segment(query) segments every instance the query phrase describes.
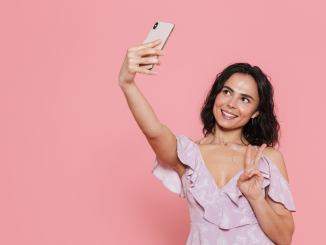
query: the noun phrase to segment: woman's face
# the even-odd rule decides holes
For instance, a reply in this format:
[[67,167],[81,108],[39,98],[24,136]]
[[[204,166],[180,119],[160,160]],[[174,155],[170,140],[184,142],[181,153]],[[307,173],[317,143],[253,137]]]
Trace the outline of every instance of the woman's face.
[[252,118],[258,116],[259,112],[256,110],[259,104],[259,99],[258,88],[256,83],[254,79],[249,75],[244,74],[240,73],[234,73],[225,83],[221,91],[217,96],[214,103],[213,113],[217,122],[220,127],[227,129],[233,129],[237,128],[242,127]]

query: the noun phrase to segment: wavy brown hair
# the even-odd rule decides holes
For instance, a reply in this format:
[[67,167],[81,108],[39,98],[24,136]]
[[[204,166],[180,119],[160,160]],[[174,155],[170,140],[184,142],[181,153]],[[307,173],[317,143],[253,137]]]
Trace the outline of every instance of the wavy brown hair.
[[256,145],[261,146],[264,142],[268,146],[274,147],[277,143],[279,146],[279,140],[280,126],[277,120],[274,109],[274,99],[273,101],[274,91],[272,85],[265,75],[258,66],[252,66],[247,63],[234,63],[225,68],[222,72],[218,73],[214,82],[208,93],[201,109],[201,119],[203,126],[202,132],[205,136],[211,133],[214,134],[215,125],[216,121],[213,113],[213,109],[216,97],[221,91],[225,83],[233,73],[240,73],[252,76],[256,82],[258,87],[259,99],[260,101],[257,109],[260,113],[254,120],[254,125],[250,119],[247,124],[243,126],[241,139],[244,144],[243,137],[252,145]]

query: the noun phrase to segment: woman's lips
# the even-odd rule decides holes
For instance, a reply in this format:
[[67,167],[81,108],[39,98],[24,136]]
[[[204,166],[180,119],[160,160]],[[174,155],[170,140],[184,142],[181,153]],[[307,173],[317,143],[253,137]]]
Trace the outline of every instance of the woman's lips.
[[226,116],[223,112],[223,110],[221,110],[222,117],[228,120],[232,120],[236,118],[238,117],[230,117]]

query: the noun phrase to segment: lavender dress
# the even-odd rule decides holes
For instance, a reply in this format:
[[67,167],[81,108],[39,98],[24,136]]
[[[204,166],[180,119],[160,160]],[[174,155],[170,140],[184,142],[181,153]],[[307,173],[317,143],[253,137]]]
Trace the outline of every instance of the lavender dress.
[[[181,135],[175,134],[177,142],[177,153],[180,160],[187,167],[181,179],[175,170],[156,157],[153,173],[157,178],[161,180],[164,186],[181,197],[186,198],[190,214],[191,230],[187,241],[187,245],[225,245],[274,244],[265,234],[262,230],[258,222],[251,206],[246,198],[239,189],[237,183],[238,178],[244,171],[244,169],[231,179],[223,188],[219,190],[214,180],[207,169],[199,149],[198,145],[185,136]],[[273,163],[266,155],[262,154],[261,160],[259,168],[264,178],[262,192],[265,197],[265,188],[270,185],[268,194],[274,201],[282,203],[289,211],[296,211],[293,199],[289,188],[289,184]]]

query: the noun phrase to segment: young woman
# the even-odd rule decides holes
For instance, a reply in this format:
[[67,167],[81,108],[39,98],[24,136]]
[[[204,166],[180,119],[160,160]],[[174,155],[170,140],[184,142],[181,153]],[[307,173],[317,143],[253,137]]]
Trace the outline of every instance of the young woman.
[[129,48],[119,75],[119,84],[125,96],[130,109],[136,121],[156,154],[156,160],[153,172],[168,189],[186,198],[190,213],[191,230],[188,238],[187,245],[204,245],[278,244],[286,245],[291,243],[294,230],[294,224],[292,212],[296,211],[292,196],[289,188],[288,177],[282,154],[272,147],[278,143],[279,124],[274,113],[273,88],[266,76],[257,65],[253,67],[246,63],[236,63],[229,66],[217,75],[216,79],[208,94],[202,107],[201,116],[204,137],[200,141],[194,142],[184,135],[173,134],[168,127],[160,123],[153,110],[135,84],[134,79],[137,72],[152,75],[156,72],[139,67],[139,64],[153,64],[160,65],[159,59],[150,56],[157,55],[165,55],[163,51],[154,48],[162,41],[157,41]]

